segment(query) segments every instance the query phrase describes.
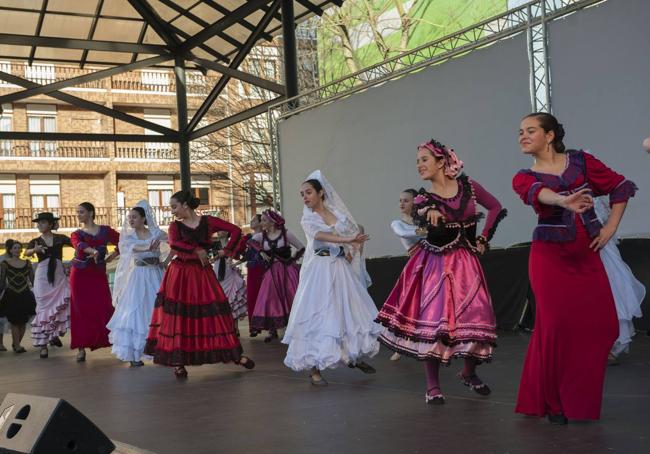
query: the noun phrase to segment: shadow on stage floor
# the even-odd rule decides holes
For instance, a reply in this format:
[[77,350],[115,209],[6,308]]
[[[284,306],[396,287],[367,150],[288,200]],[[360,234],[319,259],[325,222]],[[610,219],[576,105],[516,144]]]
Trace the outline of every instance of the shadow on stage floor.
[[514,415],[513,410],[521,367],[528,340],[528,334],[501,333],[495,361],[480,368],[479,372],[494,390],[492,396],[483,399],[462,386],[454,376],[461,366],[458,362],[441,371],[443,389],[447,397],[446,406],[425,406],[423,366],[412,359],[389,362],[390,353],[385,348],[371,362],[377,369],[377,375],[364,375],[359,371],[346,368],[326,372],[330,387],[318,388],[311,387],[306,373],[294,373],[282,365],[285,347],[278,342],[264,344],[261,337],[242,340],[245,349],[257,362],[256,370],[246,371],[232,364],[189,368],[190,379],[179,383],[169,369],[147,364],[144,368],[132,369],[112,358],[108,349],[88,354],[87,363],[76,364],[73,352],[66,348],[52,351],[48,360],[40,360],[35,349],[19,356],[11,352],[0,353],[0,402],[8,392],[64,398],[95,422],[109,437],[159,454],[240,453],[327,453],[429,453],[453,450],[460,453],[645,452],[650,425],[650,337],[638,336],[621,365],[608,368],[602,421],[594,423],[573,423],[564,427],[550,426],[546,421]]

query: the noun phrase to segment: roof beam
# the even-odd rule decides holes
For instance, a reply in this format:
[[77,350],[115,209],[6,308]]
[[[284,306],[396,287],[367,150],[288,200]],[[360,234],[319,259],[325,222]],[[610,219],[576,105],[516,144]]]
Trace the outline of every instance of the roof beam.
[[[281,95],[285,95],[286,91],[284,86],[275,82],[262,78],[252,74],[228,67],[219,63],[206,60],[198,57],[191,58],[192,61],[220,73],[237,79],[276,93]],[[2,97],[0,97],[0,104],[2,101]]]
[[0,33],[0,44],[16,45],[23,46],[36,46],[67,49],[84,49],[108,52],[139,53],[162,55],[168,54],[169,46],[146,44],[138,44],[122,42],[91,40],[74,39],[51,37],[42,37],[23,35]]
[[53,141],[89,141],[112,142],[145,142],[168,143],[177,143],[179,140],[177,136],[149,135],[127,134],[91,133],[83,133],[31,132],[15,132],[0,132],[0,140],[30,140]]
[[[177,131],[171,129],[117,110],[109,108],[103,105],[95,103],[58,91],[54,91],[47,94],[54,98],[87,110],[94,111],[107,116],[157,132],[166,136],[174,136],[178,135]],[[0,79],[27,88],[34,88],[41,87],[41,85],[11,74],[0,71]]]
[[[211,24],[189,11],[189,8],[185,9],[179,5],[175,1],[169,0],[158,0],[163,4],[176,11],[179,13],[179,17],[184,16],[188,18],[204,28],[209,26]],[[243,44],[229,35],[223,32],[216,33],[222,39],[232,45],[236,47],[241,47]],[[193,8],[196,4],[192,6]]]
[[248,109],[199,129],[190,133],[189,138],[191,140],[195,140],[201,137],[218,131],[266,112],[269,108],[283,99],[283,97],[278,97],[276,98],[265,102],[252,108]]
[[[258,10],[263,6],[269,3],[269,0],[248,0],[241,6],[224,17],[182,43],[178,50],[181,52],[186,52],[210,39],[218,33],[237,23],[254,12]],[[275,11],[275,8],[270,11]]]
[[[94,36],[99,18],[104,2],[104,0],[98,0],[97,6],[94,17],[92,21],[90,29],[88,35],[88,40],[92,40]],[[80,68],[83,69],[88,55],[88,51],[87,49],[83,51],[82,56],[80,62]]]
[[176,47],[180,44],[180,40],[176,37],[169,27],[169,26],[157,13],[149,4],[146,0],[128,0],[129,3],[163,40],[169,47]]
[[[213,0],[204,0],[204,2],[211,7],[225,16],[231,14],[231,11],[219,4]],[[256,26],[249,22],[245,19],[240,20],[240,25],[252,32],[256,31]],[[269,34],[264,31],[260,36],[264,39],[268,41],[272,41],[273,37]]]
[[318,6],[307,0],[297,0],[297,2],[303,6],[308,10],[313,13],[320,16],[324,13],[323,9]]
[[[246,42],[237,55],[229,65],[230,69],[237,69],[243,61],[259,38],[262,31],[266,29],[273,17],[273,13],[280,8],[281,0],[274,0],[271,9],[267,11],[258,24],[256,31],[250,34]],[[187,131],[193,131],[200,121],[210,108],[230,80],[230,76],[224,74],[215,85],[202,104],[196,112],[187,127]]]
[[[49,0],[43,0],[35,32],[35,36],[40,36],[45,15]],[[30,52],[28,63],[30,67],[33,62],[36,50],[36,46],[32,46]]]
[[[141,29],[138,37],[137,44],[141,44],[143,43],[146,32],[148,25],[146,21],[144,21],[143,20]],[[137,61],[138,53],[133,53],[131,61],[131,63],[133,63]]]
[[0,97],[0,105],[3,103],[11,103],[23,99],[38,95],[46,94],[66,88],[97,80],[99,80],[119,74],[151,66],[173,59],[171,56],[156,56],[130,64],[118,66],[75,77],[45,85],[41,85],[21,91],[8,94]]

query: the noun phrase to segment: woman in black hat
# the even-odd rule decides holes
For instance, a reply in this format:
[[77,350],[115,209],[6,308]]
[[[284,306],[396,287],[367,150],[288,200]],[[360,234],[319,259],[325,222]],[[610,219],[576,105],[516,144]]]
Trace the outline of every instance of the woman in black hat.
[[48,344],[54,346],[61,347],[62,343],[59,337],[65,335],[69,326],[69,314],[70,288],[62,260],[62,250],[64,246],[71,246],[71,241],[69,237],[51,232],[58,227],[57,223],[59,219],[49,212],[38,213],[34,220],[41,235],[31,240],[28,244],[25,256],[30,257],[36,254],[38,258],[38,265],[36,269],[34,283],[34,293],[36,300],[36,315],[31,325],[31,335],[34,346],[40,349],[41,358],[48,358]]

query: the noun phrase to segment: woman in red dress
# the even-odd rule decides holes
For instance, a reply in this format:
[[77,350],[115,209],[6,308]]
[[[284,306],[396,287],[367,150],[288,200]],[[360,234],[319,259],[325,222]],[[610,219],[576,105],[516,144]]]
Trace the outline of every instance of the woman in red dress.
[[71,348],[78,349],[77,362],[84,362],[86,357],[85,347],[93,350],[110,346],[108,338],[109,331],[106,326],[113,314],[112,300],[106,272],[106,264],[116,257],[119,253],[118,248],[112,253],[107,255],[107,244],[117,245],[119,241],[119,233],[108,226],[94,224],[95,208],[90,202],[84,202],[77,206],[77,218],[85,226],[71,234],[71,242],[75,250],[75,256],[72,262],[70,277],[70,314]]
[[[534,165],[517,173],[513,180],[513,187],[525,203],[533,207],[539,219],[533,238],[529,261],[530,282],[537,302],[535,329],[529,344],[517,400],[516,412],[541,417],[547,416],[551,423],[566,424],[569,419],[599,419],[607,356],[618,334],[618,322],[610,284],[598,252],[615,233],[629,199],[636,192],[636,186],[589,154],[573,150],[566,151],[563,143],[564,129],[551,114],[535,113],[523,118],[519,134],[519,142],[523,152],[536,158]],[[595,214],[592,196],[610,196],[611,216],[605,225],[601,225]]]
[[219,257],[231,256],[241,237],[241,228],[215,217],[198,215],[195,211],[200,202],[188,191],[179,191],[171,197],[170,204],[173,215],[178,219],[170,225],[168,235],[169,244],[175,256],[166,270],[156,302],[145,349],[145,353],[154,357],[154,363],[175,367],[175,375],[180,378],[187,377],[186,365],[195,365],[233,362],[251,370],[255,365],[253,360],[242,355],[243,351],[237,335],[228,300],[219,284],[208,258],[208,251],[212,246],[211,237],[218,231],[229,232],[229,241],[225,248],[218,251]]
[[[249,327],[250,337],[256,337],[259,333],[252,329],[252,317],[255,309],[255,305],[266,269],[264,265],[264,262],[259,253],[255,248],[249,246],[246,250],[245,256],[247,271],[246,283],[247,295],[247,300]],[[250,220],[250,226],[252,233],[246,236],[245,245],[256,234],[262,232],[261,218],[261,214],[257,214]]]

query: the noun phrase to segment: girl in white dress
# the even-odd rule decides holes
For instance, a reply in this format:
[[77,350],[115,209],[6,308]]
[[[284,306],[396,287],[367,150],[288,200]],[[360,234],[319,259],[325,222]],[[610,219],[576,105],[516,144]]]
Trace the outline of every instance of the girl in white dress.
[[[642,317],[640,306],[645,297],[646,291],[644,286],[636,279],[628,265],[622,259],[614,238],[612,238],[599,252],[609,280],[616,307],[617,314],[619,321],[619,335],[610,352],[608,360],[610,364],[618,364],[618,357],[621,353],[629,351],[629,346],[635,333],[632,319]],[[594,200],[594,207],[600,222],[604,225],[609,217],[610,209],[606,197],[599,197]]]
[[369,237],[361,232],[358,225],[334,190],[318,169],[301,185],[301,195],[305,205],[301,222],[307,239],[307,245],[300,273],[300,279],[286,331],[282,342],[289,345],[284,364],[295,371],[310,370],[311,384],[324,387],[327,383],[321,375],[321,370],[344,365],[359,369],[365,373],[374,373],[375,369],[362,360],[374,356],[379,350],[378,337],[383,328],[373,321],[378,312],[367,291],[369,279],[363,265],[362,246]]
[[120,360],[130,362],[133,367],[143,366],[142,358],[154,306],[163,276],[163,265],[161,261],[161,246],[166,246],[166,235],[157,225],[151,208],[147,200],[142,200],[130,211],[122,229],[119,242],[120,258],[115,274],[113,294],[113,304],[116,308],[114,314],[106,327],[110,330],[109,339],[112,345],[112,353]]
[[[410,257],[412,248],[416,245],[422,237],[416,233],[417,226],[414,223],[412,214],[413,212],[413,199],[417,196],[418,192],[414,189],[405,189],[400,195],[399,203],[400,215],[400,219],[393,220],[390,227],[399,238]],[[395,361],[399,360],[402,356],[396,352],[389,359]]]

